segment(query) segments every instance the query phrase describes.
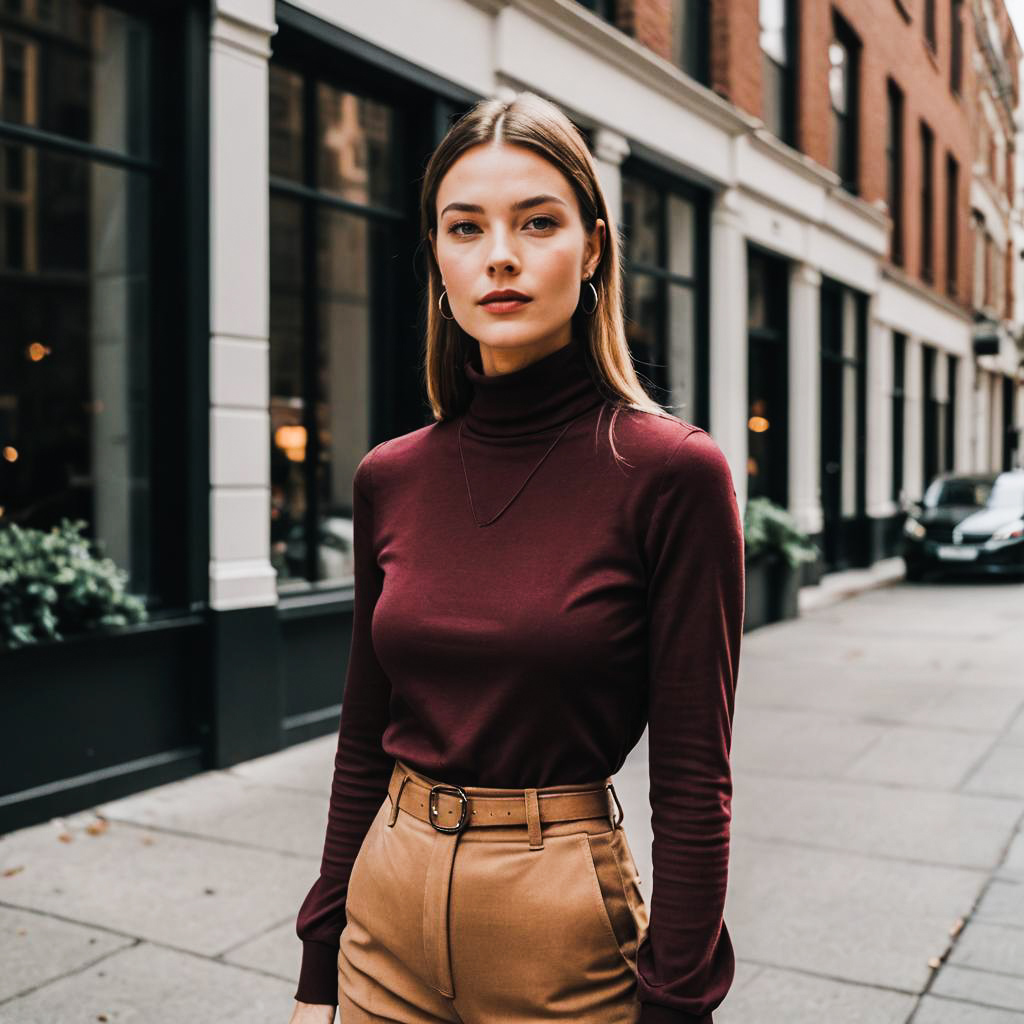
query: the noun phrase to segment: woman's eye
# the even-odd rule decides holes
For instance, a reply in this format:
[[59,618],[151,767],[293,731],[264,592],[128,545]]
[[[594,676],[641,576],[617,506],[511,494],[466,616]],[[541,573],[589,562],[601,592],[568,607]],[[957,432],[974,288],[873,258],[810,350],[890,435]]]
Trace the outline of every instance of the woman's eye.
[[[539,229],[544,230],[551,226],[557,226],[557,222],[552,217],[544,215],[539,215],[530,219],[526,224],[529,225],[539,221],[547,223]],[[467,234],[457,229],[464,227],[475,228],[476,225],[471,222],[456,222],[449,227],[449,233],[464,237]]]

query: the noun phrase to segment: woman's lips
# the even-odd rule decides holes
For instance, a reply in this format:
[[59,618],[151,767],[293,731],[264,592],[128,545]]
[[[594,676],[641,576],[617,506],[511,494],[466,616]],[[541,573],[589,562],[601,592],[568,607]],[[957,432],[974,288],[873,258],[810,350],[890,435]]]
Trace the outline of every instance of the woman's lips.
[[500,314],[514,312],[524,307],[532,300],[526,299],[502,299],[482,303],[483,307],[490,312]]

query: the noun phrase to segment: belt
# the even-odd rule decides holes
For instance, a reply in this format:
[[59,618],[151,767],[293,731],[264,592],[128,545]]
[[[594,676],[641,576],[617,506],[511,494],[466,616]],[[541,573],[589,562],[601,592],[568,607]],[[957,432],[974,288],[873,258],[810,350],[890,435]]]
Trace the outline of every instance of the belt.
[[[423,947],[429,985],[444,996],[454,999],[454,980],[448,939],[450,890],[455,853],[460,833],[473,826],[527,825],[530,851],[543,850],[542,824],[608,817],[613,829],[623,821],[624,814],[610,779],[595,787],[563,792],[546,792],[533,788],[508,791],[506,795],[492,796],[467,793],[462,787],[441,783],[426,785],[409,774],[396,759],[388,789],[391,806],[387,827],[394,827],[400,809],[436,829],[425,873],[423,913]],[[609,790],[619,812],[616,820],[608,799]]]
[[[530,830],[531,847],[541,846],[540,826],[546,823],[575,821],[608,816],[613,828],[622,823],[624,813],[612,783],[608,780],[601,787],[562,793],[545,793],[534,788],[513,791],[505,796],[489,796],[469,794],[460,786],[439,783],[428,787],[403,772],[396,764],[389,786],[392,807],[389,825],[393,825],[399,809],[430,824],[439,832],[456,833],[473,826],[527,825]],[[609,791],[619,816],[615,819],[608,797]]]

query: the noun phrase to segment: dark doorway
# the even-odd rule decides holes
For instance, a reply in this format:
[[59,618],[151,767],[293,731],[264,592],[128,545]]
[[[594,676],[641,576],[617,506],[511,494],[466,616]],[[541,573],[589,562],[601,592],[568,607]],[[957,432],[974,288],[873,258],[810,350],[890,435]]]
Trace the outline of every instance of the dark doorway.
[[1003,394],[1002,398],[1003,416],[1003,450],[1002,467],[1004,471],[1014,468],[1016,464],[1017,448],[1020,438],[1018,425],[1015,424],[1015,407],[1016,389],[1014,379],[1009,376],[1003,376]]
[[825,572],[870,564],[865,502],[866,340],[867,297],[830,279],[823,279],[821,293],[821,455],[820,473],[823,520],[823,559]]
[[788,263],[751,246],[748,256],[748,478],[747,489],[748,497],[766,497],[784,507],[788,505]]

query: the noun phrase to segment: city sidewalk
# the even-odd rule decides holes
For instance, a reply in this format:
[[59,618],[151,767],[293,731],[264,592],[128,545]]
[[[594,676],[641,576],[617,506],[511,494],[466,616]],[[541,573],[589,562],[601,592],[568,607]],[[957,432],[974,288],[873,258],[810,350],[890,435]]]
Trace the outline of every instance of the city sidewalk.
[[[716,1024],[1017,1024],[1024,1021],[1024,618],[1024,585],[1013,583],[902,584],[896,560],[886,568],[836,579],[801,595],[801,618],[752,631],[744,637],[733,746],[735,782],[732,859],[726,918],[739,960],[733,988],[715,1016]],[[290,1016],[299,962],[294,916],[318,869],[334,753],[333,735],[278,754],[159,788],[0,838],[0,1023],[47,1024],[72,1018],[108,1022],[143,1019],[149,1024],[283,1024]],[[648,894],[652,880],[644,740],[616,778],[628,835]]]

